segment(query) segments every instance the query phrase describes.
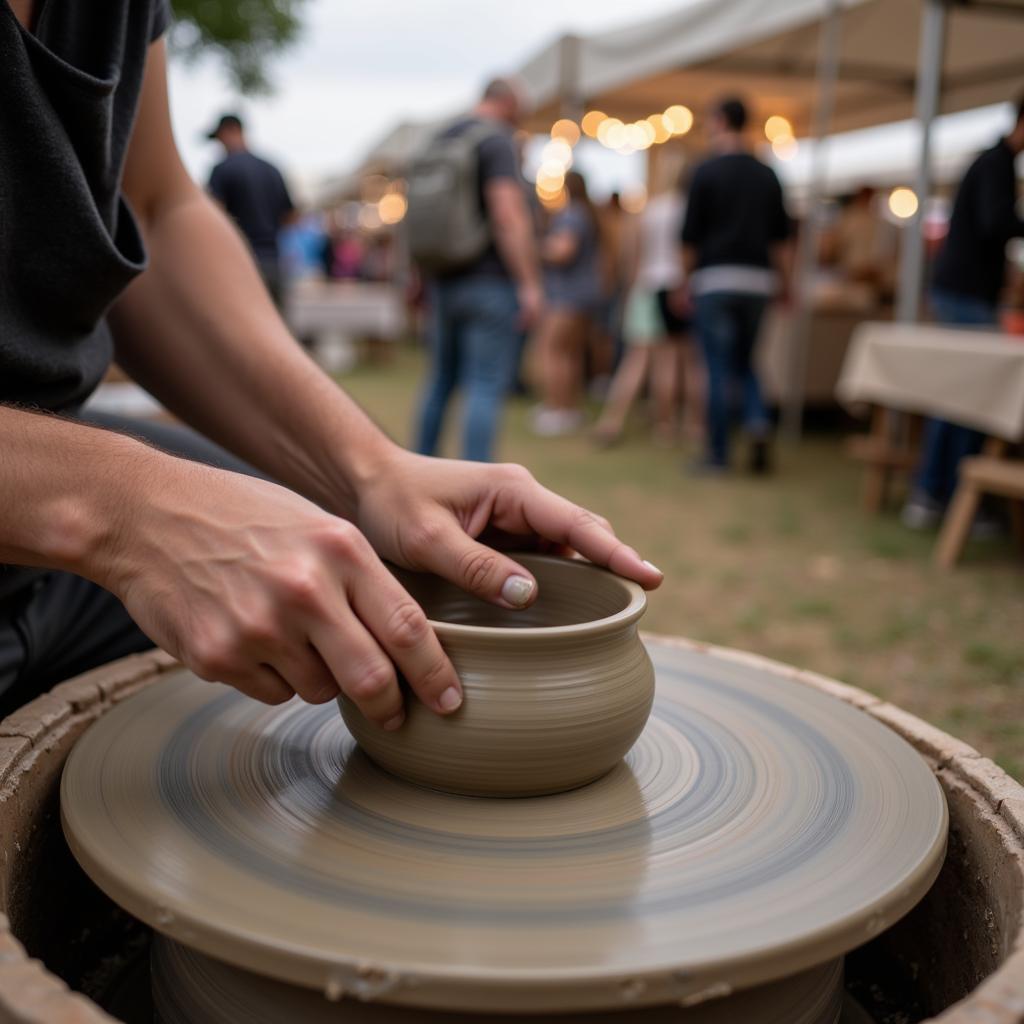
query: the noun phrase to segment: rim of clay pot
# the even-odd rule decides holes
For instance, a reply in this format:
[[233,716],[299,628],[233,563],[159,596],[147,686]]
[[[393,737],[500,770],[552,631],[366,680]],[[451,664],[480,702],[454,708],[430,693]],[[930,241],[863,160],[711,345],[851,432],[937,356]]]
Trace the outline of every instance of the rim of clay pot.
[[[647,605],[646,593],[640,585],[608,569],[581,558],[568,558],[542,554],[512,552],[507,555],[527,568],[540,563],[545,563],[571,567],[573,571],[599,573],[611,579],[622,588],[628,600],[623,608],[609,616],[566,625],[513,627],[485,626],[457,623],[428,617],[428,622],[439,637],[502,639],[512,640],[568,637],[599,634],[635,623],[643,615]],[[511,615],[517,614],[514,609],[507,609]]]

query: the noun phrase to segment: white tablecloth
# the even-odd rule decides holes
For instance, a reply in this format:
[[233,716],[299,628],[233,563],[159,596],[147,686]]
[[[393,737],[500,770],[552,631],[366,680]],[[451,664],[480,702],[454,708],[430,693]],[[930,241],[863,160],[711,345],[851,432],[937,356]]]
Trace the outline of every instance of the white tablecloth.
[[867,322],[855,331],[836,389],[838,399],[846,405],[871,403],[902,411],[918,413],[946,419],[1010,441],[1024,440],[1024,341],[997,332],[936,326]]
[[399,339],[407,326],[402,294],[399,288],[388,283],[302,281],[294,284],[287,293],[285,304],[286,320],[297,335],[324,333],[356,338],[368,336],[389,340]]

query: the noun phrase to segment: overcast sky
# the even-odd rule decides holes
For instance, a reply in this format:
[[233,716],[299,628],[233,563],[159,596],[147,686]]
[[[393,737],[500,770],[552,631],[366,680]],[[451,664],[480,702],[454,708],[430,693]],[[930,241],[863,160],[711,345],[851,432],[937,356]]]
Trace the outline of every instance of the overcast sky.
[[481,84],[490,74],[514,70],[549,40],[570,29],[588,33],[653,16],[680,6],[679,0],[565,0],[308,0],[302,40],[278,59],[271,70],[277,88],[273,96],[240,101],[215,62],[186,65],[176,62],[171,71],[171,105],[178,142],[192,173],[203,181],[218,154],[217,145],[201,141],[199,135],[223,110],[238,107],[248,116],[252,145],[276,160],[298,181],[350,169],[377,138],[400,120],[436,117],[470,103]]
[[[270,70],[276,89],[272,95],[248,100],[239,99],[216,60],[171,64],[172,113],[179,146],[193,175],[204,183],[220,149],[201,135],[224,110],[239,110],[248,120],[251,145],[280,165],[301,197],[316,180],[351,170],[373,143],[400,121],[437,118],[469,105],[490,74],[513,71],[545,44],[567,30],[587,34],[652,17],[683,5],[683,0],[540,0],[308,0],[302,39],[274,62]],[[831,145],[829,162],[845,186],[874,178],[910,184],[913,178],[915,129],[909,124],[894,129],[868,130]],[[972,152],[990,144],[1007,125],[1007,110],[989,108],[986,112],[944,118],[937,133],[936,161],[945,176],[954,177]],[[640,155],[624,158],[592,146],[579,162],[597,194],[643,181],[643,163]],[[806,173],[808,152],[805,146],[792,165],[779,168],[785,179]]]

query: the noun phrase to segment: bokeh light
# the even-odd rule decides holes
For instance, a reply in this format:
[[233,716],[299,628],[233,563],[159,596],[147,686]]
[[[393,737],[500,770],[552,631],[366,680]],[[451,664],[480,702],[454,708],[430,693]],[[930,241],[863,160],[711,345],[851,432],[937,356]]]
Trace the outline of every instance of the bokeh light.
[[622,121],[616,118],[607,118],[601,125],[598,131],[598,140],[608,147],[614,149],[620,149],[626,142],[625,127]]
[[776,158],[782,161],[788,161],[794,158],[798,150],[798,144],[796,139],[790,134],[779,134],[772,140],[771,147]]
[[650,124],[654,133],[653,143],[658,144],[666,142],[671,136],[671,132],[665,123],[664,116],[659,113],[650,115],[646,120]]
[[358,219],[359,226],[365,230],[370,231],[375,231],[381,227],[383,222],[379,211],[378,204],[364,204],[359,212]]
[[571,166],[573,159],[573,151],[571,145],[565,140],[560,138],[553,140],[545,145],[541,155],[542,164],[559,164],[563,169]]
[[684,135],[690,131],[694,123],[694,116],[691,109],[683,105],[678,104],[667,107],[662,116],[664,124],[671,134],[675,136]]
[[389,192],[382,197],[377,205],[378,215],[383,225],[393,225],[399,223],[406,213],[407,203],[405,196],[399,192]]
[[900,219],[908,219],[913,217],[918,209],[918,199],[916,193],[908,187],[897,187],[891,191],[888,201],[889,210],[894,216]]
[[555,122],[551,129],[550,134],[552,139],[563,141],[571,148],[577,144],[580,138],[580,127],[572,120],[564,118]]
[[783,116],[779,115],[772,115],[765,121],[764,130],[765,137],[773,144],[777,139],[787,137],[794,138],[793,126],[789,120]]
[[647,140],[647,136],[638,123],[632,123],[624,127],[624,146],[634,151],[646,148],[650,144]]
[[544,207],[551,211],[556,211],[564,208],[567,202],[567,195],[563,186],[557,189],[551,189],[543,188],[538,185],[536,191],[539,200]]
[[584,134],[592,138],[597,138],[600,125],[607,119],[607,115],[603,112],[599,110],[593,110],[586,113],[582,119],[581,126]]

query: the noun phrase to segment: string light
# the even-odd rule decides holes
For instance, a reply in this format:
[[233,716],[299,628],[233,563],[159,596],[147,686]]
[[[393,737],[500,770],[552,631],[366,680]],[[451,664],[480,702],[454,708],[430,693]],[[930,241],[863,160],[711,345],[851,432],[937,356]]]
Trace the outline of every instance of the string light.
[[[556,121],[550,132],[552,141],[545,146],[542,158],[544,163],[561,163],[563,170],[572,165],[572,147],[580,140],[580,132],[622,155],[628,155],[667,142],[672,138],[684,135],[692,129],[695,119],[691,109],[681,104],[674,104],[661,113],[655,113],[634,122],[626,123],[599,110],[588,111],[582,118],[580,124],[565,118]],[[555,175],[550,173],[549,178],[554,181]]]
[[772,140],[771,145],[772,151],[776,158],[782,161],[788,161],[794,158],[798,149],[798,144],[796,139],[790,134],[779,134]]
[[788,119],[780,115],[773,115],[766,120],[764,126],[764,133],[769,142],[774,143],[777,139],[787,137],[791,139],[795,138],[792,124]]
[[665,110],[662,116],[665,126],[673,136],[686,135],[694,125],[694,116],[691,109],[683,105],[677,104],[669,107]]
[[377,204],[368,204],[363,206],[359,213],[358,218],[359,225],[364,229],[370,231],[374,231],[381,227],[383,222]]
[[671,136],[671,131],[665,123],[664,116],[659,113],[650,115],[646,120],[650,124],[654,133],[653,143],[657,144],[661,144],[667,141]]
[[917,195],[912,189],[905,187],[897,187],[892,190],[888,199],[889,210],[894,216],[902,220],[911,219],[916,213],[919,205]]
[[603,112],[599,110],[593,110],[586,113],[581,121],[581,126],[584,134],[591,138],[597,138],[599,126],[607,119],[607,115]]
[[571,146],[565,139],[557,138],[546,144],[542,152],[542,163],[557,164],[565,168],[571,166],[573,158],[573,151]]
[[561,209],[566,205],[568,197],[564,188],[552,189],[542,188],[538,185],[536,191],[539,200],[544,207],[549,210],[554,211]]
[[399,223],[405,215],[407,207],[407,202],[405,196],[398,192],[389,192],[382,197],[377,205],[378,216],[384,225],[393,225]]
[[552,140],[564,141],[570,148],[576,145],[580,138],[580,128],[574,121],[564,118],[555,122],[551,129],[550,133]]
[[609,148],[617,148],[622,145],[623,139],[623,133],[624,126],[622,121],[617,118],[611,117],[606,117],[598,127],[596,136],[598,141]]

